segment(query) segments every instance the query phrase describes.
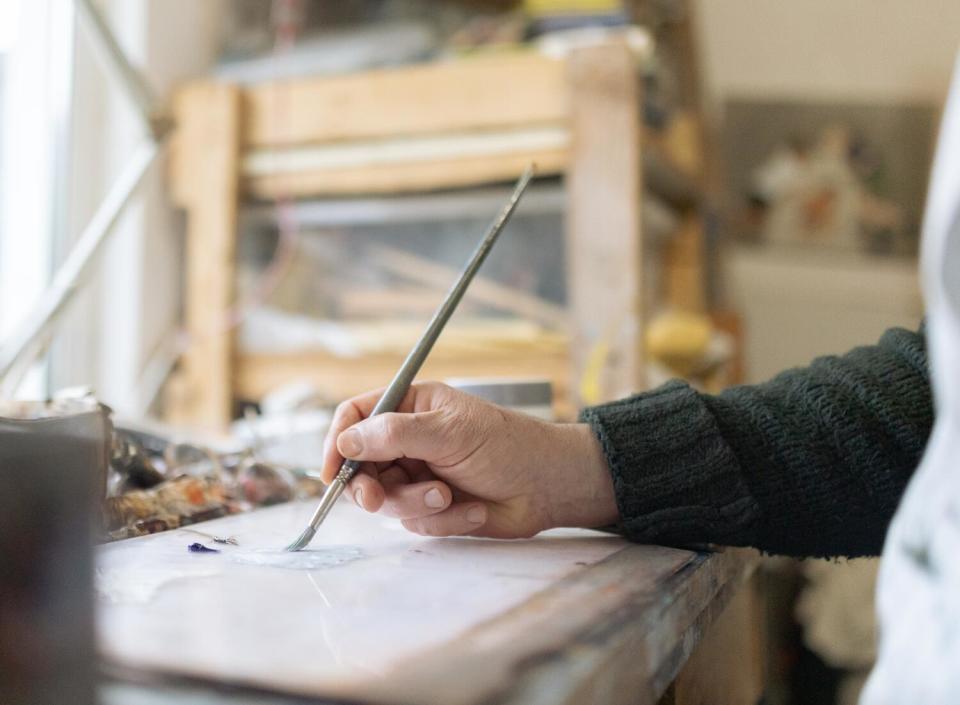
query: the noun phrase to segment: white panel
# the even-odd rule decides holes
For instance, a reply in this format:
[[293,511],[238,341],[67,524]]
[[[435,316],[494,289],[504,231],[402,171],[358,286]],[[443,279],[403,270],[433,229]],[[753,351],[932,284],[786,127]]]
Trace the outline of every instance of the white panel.
[[743,318],[745,335],[745,357],[747,381],[753,383],[763,381],[786,368],[805,365],[819,355],[844,353],[854,346],[874,344],[886,328],[898,326],[916,330],[923,316],[916,261],[894,260],[850,253],[780,249],[737,248],[730,253],[727,266],[732,303]]
[[787,2],[780,0],[696,0],[700,29],[702,62],[708,90],[718,101],[729,95],[777,97],[830,97],[846,101],[920,99],[939,103],[946,94],[955,54],[960,42],[960,3],[955,0],[809,0]]

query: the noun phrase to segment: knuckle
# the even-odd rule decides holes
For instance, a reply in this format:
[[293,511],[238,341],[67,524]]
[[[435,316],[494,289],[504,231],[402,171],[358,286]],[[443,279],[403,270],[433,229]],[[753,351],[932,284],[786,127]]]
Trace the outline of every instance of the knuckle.
[[416,384],[419,388],[419,390],[433,394],[450,388],[445,384],[441,382],[431,380]]
[[403,417],[403,432],[406,440],[416,438],[426,432],[429,432],[429,418],[419,414],[411,414]]
[[352,407],[352,401],[348,400],[339,402],[335,409],[335,416],[341,416],[347,413]]
[[392,496],[387,496],[384,502],[384,507],[396,516],[402,519],[409,521],[417,519],[418,515],[411,508],[408,504],[402,497]]
[[351,402],[345,401],[337,405],[334,412],[333,421],[331,425],[331,432],[342,426],[350,414],[353,409]]
[[426,408],[435,409],[449,404],[451,400],[458,393],[455,389],[444,383],[436,381],[429,381],[419,384],[418,397],[422,397],[426,402]]
[[413,533],[417,533],[417,526],[415,521],[408,519],[402,519],[401,524],[406,530]]
[[412,520],[415,524],[417,528],[417,533],[426,536],[436,536],[436,521],[431,517],[422,517],[422,516]]
[[400,444],[403,434],[401,421],[398,416],[392,414],[383,416],[382,427],[382,438],[387,445],[392,448]]

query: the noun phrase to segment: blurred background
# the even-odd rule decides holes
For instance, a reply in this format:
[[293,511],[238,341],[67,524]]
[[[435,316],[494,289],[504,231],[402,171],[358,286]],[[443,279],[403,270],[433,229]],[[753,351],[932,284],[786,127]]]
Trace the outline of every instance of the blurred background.
[[[0,0],[0,349],[11,354],[28,338],[31,352],[5,371],[5,394],[40,400],[67,388],[89,388],[121,418],[159,428],[243,437],[273,462],[308,467],[334,403],[386,382],[526,162],[536,160],[540,174],[426,370],[426,376],[494,387],[502,400],[526,385],[537,393],[519,405],[558,421],[575,418],[576,409],[681,376],[708,391],[767,379],[777,371],[876,340],[890,326],[918,327],[924,312],[917,279],[917,250],[936,125],[957,52],[960,4],[950,0],[811,0],[789,3],[760,0],[340,0],[106,0],[96,3],[122,50],[147,80],[149,95],[139,94],[121,72],[107,70],[84,17],[70,0]],[[850,703],[873,658],[872,560],[836,565],[769,560],[762,575],[772,703]],[[43,335],[28,336],[59,269],[92,225],[104,223],[104,204],[124,205]],[[141,162],[128,198],[116,190]]]

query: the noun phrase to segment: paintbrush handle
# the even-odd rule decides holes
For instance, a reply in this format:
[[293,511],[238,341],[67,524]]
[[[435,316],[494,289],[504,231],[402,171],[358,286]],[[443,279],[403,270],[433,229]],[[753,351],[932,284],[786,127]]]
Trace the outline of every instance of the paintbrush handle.
[[[370,414],[371,417],[396,410],[471,283],[515,209],[520,198],[534,175],[535,167],[531,164],[520,177],[510,198],[493,221],[458,278],[449,291],[419,340],[410,352]],[[359,463],[348,459],[343,463],[337,477],[349,482],[359,469]]]
[[[372,416],[395,411],[404,397],[446,324],[459,304],[472,280],[489,253],[500,233],[513,213],[520,198],[534,175],[535,168],[532,163],[520,177],[509,200],[491,224],[455,283],[449,291],[419,340],[405,360],[371,413]],[[360,468],[360,461],[347,459],[342,464],[338,473],[331,484],[327,487],[306,529],[286,550],[299,551],[307,546],[339,497]]]

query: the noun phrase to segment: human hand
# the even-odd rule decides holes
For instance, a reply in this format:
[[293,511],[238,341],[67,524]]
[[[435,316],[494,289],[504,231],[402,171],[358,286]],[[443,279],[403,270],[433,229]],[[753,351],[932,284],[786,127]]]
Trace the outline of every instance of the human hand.
[[401,518],[404,527],[416,533],[434,536],[466,535],[499,538],[524,538],[557,526],[597,527],[614,523],[618,517],[612,482],[603,453],[591,429],[585,424],[553,424],[491,404],[440,383],[413,384],[396,412],[369,417],[383,390],[363,394],[339,405],[325,441],[322,475],[324,482],[331,483],[345,457],[364,461],[349,487],[355,502],[365,510]]

